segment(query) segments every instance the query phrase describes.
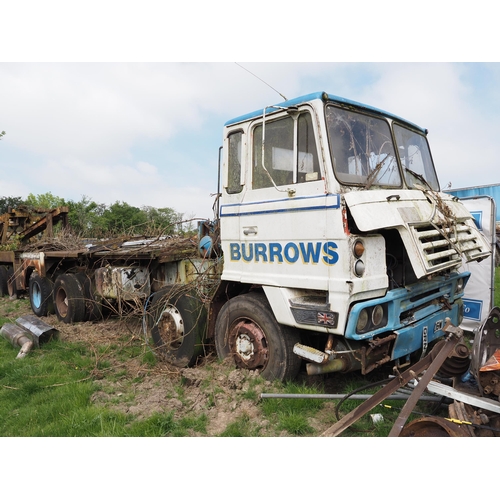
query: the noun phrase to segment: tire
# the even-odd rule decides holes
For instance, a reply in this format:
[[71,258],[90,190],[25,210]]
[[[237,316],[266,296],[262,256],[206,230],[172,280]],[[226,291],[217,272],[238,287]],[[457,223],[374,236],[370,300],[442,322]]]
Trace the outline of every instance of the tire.
[[75,276],[79,282],[82,287],[83,292],[84,296],[85,306],[85,312],[84,321],[92,321],[99,320],[103,319],[102,308],[102,303],[96,299],[92,290],[92,283],[90,278],[86,274],[82,273],[77,273]]
[[59,320],[65,323],[74,323],[84,321],[86,312],[84,292],[83,287],[74,274],[62,274],[55,281],[53,293],[53,301],[56,314]]
[[158,354],[169,363],[177,367],[184,367],[193,366],[199,356],[203,355],[207,324],[207,310],[194,290],[184,291],[176,286],[166,286],[150,296],[150,304],[146,312],[148,329]]
[[250,293],[232,298],[222,307],[217,318],[215,328],[215,344],[218,357],[223,360],[231,355],[237,367],[253,370],[259,370],[261,375],[268,380],[290,380],[296,377],[301,367],[301,359],[293,353],[293,346],[300,341],[300,334],[294,329],[278,324],[265,296],[257,293]]
[[54,312],[53,295],[53,284],[49,278],[40,276],[36,273],[33,273],[30,278],[29,285],[29,297],[32,310],[37,317],[42,317]]
[[0,267],[0,297],[3,297],[8,296],[8,270],[6,266],[2,265]]

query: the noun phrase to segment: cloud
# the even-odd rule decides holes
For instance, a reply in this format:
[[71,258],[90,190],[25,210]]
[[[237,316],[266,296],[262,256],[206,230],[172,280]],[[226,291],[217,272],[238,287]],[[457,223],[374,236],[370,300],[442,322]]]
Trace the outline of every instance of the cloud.
[[178,212],[211,215],[212,200],[209,195],[216,190],[218,149],[222,142],[222,128],[226,120],[281,101],[280,93],[289,98],[322,90],[384,109],[430,129],[429,139],[442,186],[451,181],[455,187],[498,182],[490,174],[496,167],[497,118],[500,102],[496,92],[500,78],[500,65],[433,63],[376,64],[332,63],[223,63],[0,63],[0,129],[8,132],[0,144],[4,192],[12,196],[50,192],[67,199],[79,200],[85,194],[101,204],[123,201],[136,206],[145,205],[174,208]]
[[[167,140],[178,130],[187,126],[200,127],[202,117],[197,100],[192,98],[195,82],[202,80],[201,75],[193,75],[193,71],[178,64],[131,64],[37,63],[33,64],[0,64],[3,122],[9,130],[12,144],[38,154],[47,155],[77,155],[81,158],[105,158],[125,153],[135,141],[146,137]],[[200,67],[197,72],[204,72]]]
[[[479,69],[477,65],[442,63],[408,63],[396,64],[371,65],[371,70],[377,74],[371,86],[363,88],[359,99],[405,118],[429,130],[428,138],[436,167],[443,187],[450,181],[456,187],[462,187],[499,182],[493,175],[497,164],[496,139],[500,132],[500,125],[497,119],[499,102],[490,101],[492,113],[485,113],[484,102],[475,90],[477,84],[474,80],[474,73]],[[492,77],[488,86],[498,84],[498,76],[495,82]]]

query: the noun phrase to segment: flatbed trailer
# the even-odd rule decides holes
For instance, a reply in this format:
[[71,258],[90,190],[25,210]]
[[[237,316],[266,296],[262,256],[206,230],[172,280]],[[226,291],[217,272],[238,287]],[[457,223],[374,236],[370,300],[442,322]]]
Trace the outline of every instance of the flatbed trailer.
[[[34,313],[41,317],[54,311],[61,321],[68,323],[98,318],[104,306],[121,308],[121,304],[128,301],[145,300],[151,294],[168,285],[177,283],[188,284],[213,265],[198,255],[196,243],[191,238],[169,237],[151,238],[138,237],[134,238],[121,238],[103,241],[85,247],[65,250],[0,251],[0,267],[4,270],[0,287],[13,298],[28,294]],[[86,305],[83,311],[82,300]]]

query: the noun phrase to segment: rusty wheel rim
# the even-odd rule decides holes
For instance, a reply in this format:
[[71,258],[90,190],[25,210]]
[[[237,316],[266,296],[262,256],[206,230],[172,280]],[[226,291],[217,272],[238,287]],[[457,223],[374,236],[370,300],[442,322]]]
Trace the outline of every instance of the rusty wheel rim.
[[229,330],[228,340],[230,351],[238,367],[252,370],[261,368],[262,370],[267,365],[269,354],[267,341],[264,333],[258,325],[248,320],[241,320],[234,323]]
[[62,318],[65,318],[68,312],[68,298],[66,292],[61,288],[59,288],[56,293],[55,298],[55,305],[59,314]]
[[177,349],[182,345],[184,334],[184,323],[181,315],[178,309],[171,305],[167,305],[164,309],[158,322],[158,332],[163,344],[167,346],[171,349]]

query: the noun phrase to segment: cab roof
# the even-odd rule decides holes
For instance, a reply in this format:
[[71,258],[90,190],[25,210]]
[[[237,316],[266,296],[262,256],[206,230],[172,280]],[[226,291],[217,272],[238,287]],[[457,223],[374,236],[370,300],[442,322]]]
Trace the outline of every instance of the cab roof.
[[[318,99],[324,102],[330,102],[355,107],[361,110],[365,110],[406,124],[427,134],[427,130],[420,127],[415,124],[397,116],[374,107],[324,92],[316,92],[291,99],[265,108],[266,110],[266,115],[280,111],[272,106],[278,106],[281,108],[295,106]],[[228,126],[253,119],[263,115],[264,107],[262,109],[234,118],[226,122],[224,126]]]

